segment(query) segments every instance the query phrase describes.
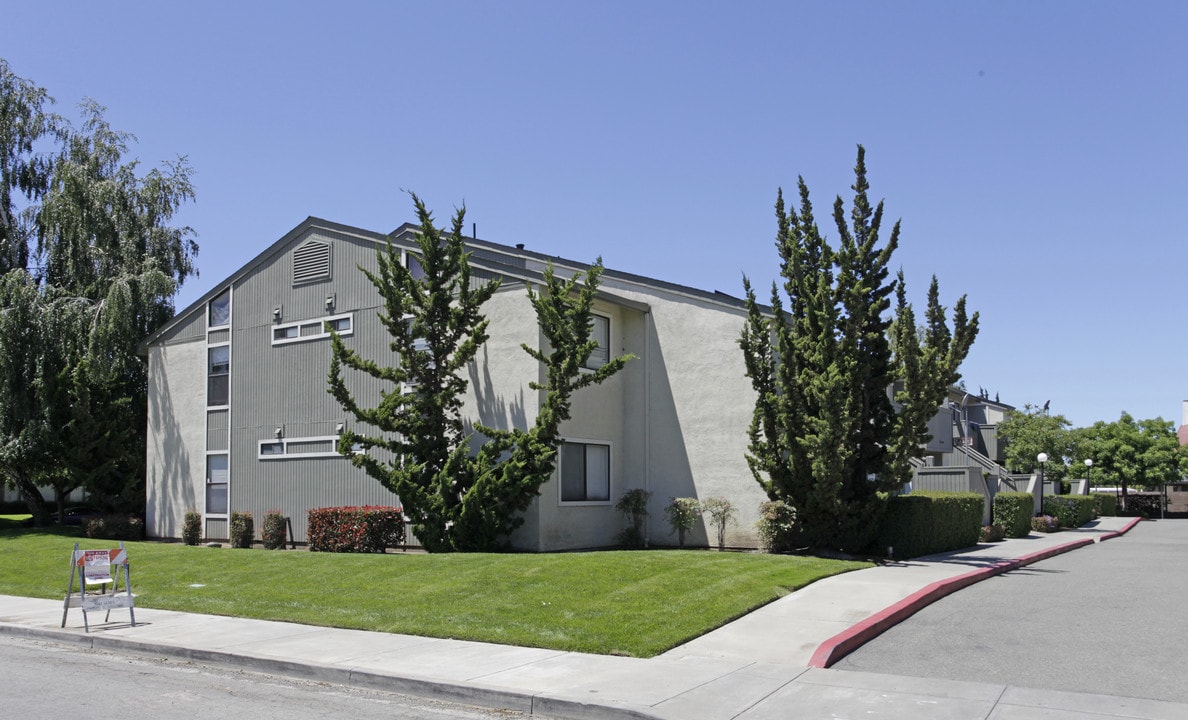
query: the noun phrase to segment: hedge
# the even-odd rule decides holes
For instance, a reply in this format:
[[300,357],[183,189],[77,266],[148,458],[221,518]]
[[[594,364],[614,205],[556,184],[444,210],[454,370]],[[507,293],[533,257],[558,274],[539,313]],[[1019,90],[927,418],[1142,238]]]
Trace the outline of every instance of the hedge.
[[1113,493],[1091,493],[1090,497],[1094,498],[1095,504],[1095,509],[1099,517],[1113,516],[1117,516],[1117,496]]
[[401,546],[404,542],[405,532],[402,508],[385,506],[350,506],[312,509],[308,513],[308,538],[310,551],[337,552],[384,552],[385,548]]
[[1162,505],[1162,496],[1158,493],[1136,493],[1130,492],[1125,497],[1126,506],[1124,510],[1119,510],[1119,514],[1129,517],[1155,518],[1160,516]]
[[1027,537],[1031,531],[1031,519],[1034,513],[1034,498],[1031,493],[1023,492],[1000,492],[995,495],[993,503],[993,523],[1003,525],[1007,537],[1015,538]]
[[1070,528],[1081,527],[1093,519],[1094,499],[1086,495],[1057,495],[1045,497],[1043,507],[1044,514],[1056,517],[1061,527]]
[[899,495],[889,498],[874,548],[876,552],[887,552],[894,557],[907,558],[954,550],[975,545],[979,542],[984,501],[983,496],[977,493],[953,493],[918,491],[905,495]]
[[140,517],[120,514],[106,514],[85,521],[83,525],[83,532],[86,537],[94,539],[124,540],[137,541],[144,539],[145,522]]
[[232,548],[250,548],[252,544],[254,536],[254,518],[250,512],[232,512],[230,516],[230,543]]

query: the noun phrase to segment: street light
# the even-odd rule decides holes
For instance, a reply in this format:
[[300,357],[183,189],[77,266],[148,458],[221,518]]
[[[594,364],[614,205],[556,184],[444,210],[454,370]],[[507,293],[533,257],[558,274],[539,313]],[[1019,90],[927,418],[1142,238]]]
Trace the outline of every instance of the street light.
[[1086,493],[1091,492],[1091,479],[1090,481],[1091,468],[1095,462],[1090,458],[1084,459],[1084,464],[1086,468]]
[[1044,486],[1044,476],[1045,464],[1048,459],[1048,455],[1042,452],[1037,455],[1037,460],[1040,464],[1040,475],[1039,479],[1040,493],[1040,508],[1037,516],[1043,514]]

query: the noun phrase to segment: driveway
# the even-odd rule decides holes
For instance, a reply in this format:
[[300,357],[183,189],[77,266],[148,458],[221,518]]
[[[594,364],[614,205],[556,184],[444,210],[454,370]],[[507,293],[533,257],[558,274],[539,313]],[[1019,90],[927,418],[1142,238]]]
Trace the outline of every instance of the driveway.
[[1188,519],[1141,522],[1123,537],[1082,548],[973,585],[936,602],[836,663],[834,669],[997,683],[1026,687],[1188,702],[1188,688],[1183,669],[1188,628]]

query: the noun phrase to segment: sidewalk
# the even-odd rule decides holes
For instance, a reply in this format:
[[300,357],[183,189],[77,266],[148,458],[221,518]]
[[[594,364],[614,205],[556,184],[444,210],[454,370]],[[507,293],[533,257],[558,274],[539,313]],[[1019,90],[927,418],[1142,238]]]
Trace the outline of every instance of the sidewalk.
[[935,599],[986,577],[1127,532],[1135,520],[1105,517],[1087,528],[982,545],[970,550],[890,564],[824,579],[693,641],[651,659],[626,658],[270,622],[137,608],[137,626],[130,628],[123,610],[112,610],[113,623],[95,624],[84,634],[80,611],[72,611],[65,628],[60,628],[62,602],[0,595],[0,632],[115,651],[139,652],[559,718],[651,718],[701,720],[840,717],[937,718],[1134,718],[1156,720],[1188,717],[1188,705],[1138,699],[1025,689],[992,684],[931,680],[826,669],[832,662]]

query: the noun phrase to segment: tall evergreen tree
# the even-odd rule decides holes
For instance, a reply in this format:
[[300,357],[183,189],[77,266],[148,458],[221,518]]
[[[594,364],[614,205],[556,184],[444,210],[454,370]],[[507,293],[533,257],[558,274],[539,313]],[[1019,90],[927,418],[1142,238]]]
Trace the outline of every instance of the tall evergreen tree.
[[978,332],[979,314],[967,315],[965,295],[959,298],[953,309],[952,330],[948,326],[944,307],[940,304],[938,279],[933,275],[929,289],[925,328],[918,328],[913,308],[906,300],[906,286],[901,269],[896,284],[897,309],[892,331],[897,371],[895,400],[899,407],[890,448],[889,475],[898,485],[908,482],[912,475],[911,459],[920,457],[924,445],[929,441],[928,423],[936,414],[947,393],[962,377],[958,369],[968,354]]
[[[619,370],[630,358],[617,357],[590,374],[581,369],[598,343],[591,339],[591,308],[602,269],[599,262],[586,273],[563,280],[547,269],[541,291],[528,293],[549,348],[522,347],[545,366],[545,384],[528,383],[546,394],[532,427],[505,431],[478,426],[481,436],[467,436],[461,410],[468,383],[463,372],[487,338],[487,325],[480,308],[498,288],[500,282],[472,283],[463,234],[464,210],[456,212],[450,232],[439,231],[421,200],[412,195],[421,229],[417,236],[421,278],[406,269],[393,245],[377,253],[378,272],[363,270],[384,300],[380,319],[391,336],[397,365],[386,367],[358,355],[334,335],[328,390],[356,420],[379,431],[370,435],[348,428],[339,439],[339,451],[400,498],[418,538],[429,551],[494,551],[523,520],[520,516],[555,469],[560,424],[569,417],[572,392],[603,381]],[[345,383],[344,369],[358,370],[383,385],[377,407],[363,407]]]
[[[905,340],[897,358],[889,310],[896,283],[888,280],[888,266],[899,239],[899,223],[893,227],[885,244],[879,245],[884,205],[870,206],[863,148],[859,146],[855,168],[854,197],[848,220],[842,198],[836,199],[832,215],[840,237],[835,251],[817,228],[806,184],[799,179],[800,211],[786,211],[781,191],[776,200],[777,240],[784,295],[773,283],[770,310],[762,309],[748,280],[744,278],[748,316],[740,340],[747,371],[757,395],[747,459],[754,476],[771,498],[784,500],[795,507],[805,543],[856,550],[862,548],[876,528],[881,506],[877,492],[899,487],[907,454],[920,454],[919,434],[905,440],[899,435],[919,425],[897,416],[888,393],[897,377],[911,375],[913,388],[921,386],[922,397],[911,396],[917,405],[931,404],[932,414],[944,395],[935,396],[934,376],[951,377],[964,354],[953,349],[956,344],[936,338],[936,351],[956,359],[951,372],[941,372],[931,349],[924,353],[917,344]],[[976,335],[976,315],[971,330],[963,319],[964,299],[959,305],[962,343]],[[902,317],[899,324],[915,328],[914,318]],[[910,306],[900,297],[900,309],[910,315]]]

